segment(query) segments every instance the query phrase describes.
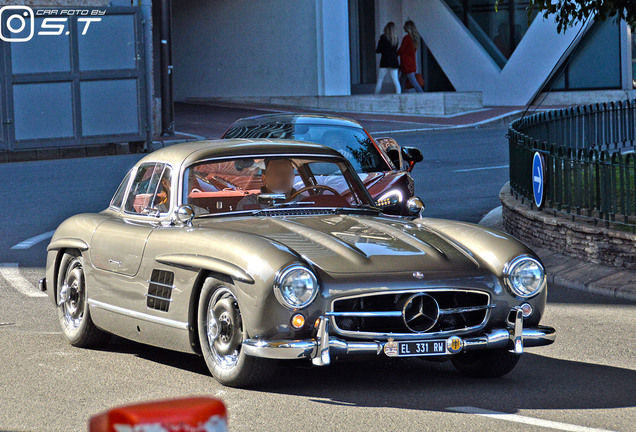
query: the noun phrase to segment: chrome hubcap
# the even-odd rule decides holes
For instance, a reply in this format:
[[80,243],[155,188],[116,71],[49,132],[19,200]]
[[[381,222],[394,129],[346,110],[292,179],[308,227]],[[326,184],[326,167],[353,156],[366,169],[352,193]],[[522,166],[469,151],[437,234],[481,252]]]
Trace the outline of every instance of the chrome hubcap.
[[218,365],[224,368],[232,368],[238,361],[243,336],[241,319],[237,301],[232,294],[227,288],[221,288],[214,293],[209,303],[207,313],[207,329],[206,329],[208,344],[214,360]]
[[75,329],[79,327],[82,321],[85,302],[84,276],[80,261],[76,259],[72,261],[67,269],[63,283],[58,295],[58,306],[62,309],[64,320],[67,326]]

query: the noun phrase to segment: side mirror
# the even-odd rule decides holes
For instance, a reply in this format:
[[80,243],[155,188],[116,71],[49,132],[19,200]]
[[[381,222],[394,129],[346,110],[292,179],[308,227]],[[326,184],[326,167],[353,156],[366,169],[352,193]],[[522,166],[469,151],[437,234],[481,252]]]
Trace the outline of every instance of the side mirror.
[[262,193],[257,196],[257,203],[267,205],[272,205],[286,202],[286,194],[266,193]]
[[406,205],[408,212],[412,215],[417,215],[419,218],[423,218],[423,213],[425,209],[425,205],[419,197],[412,197],[407,201]]
[[404,159],[408,164],[408,171],[411,172],[415,164],[423,160],[423,156],[421,152],[418,148],[414,147],[402,147],[401,149],[402,155]]
[[193,208],[186,204],[179,206],[176,211],[175,216],[175,221],[182,225],[190,227],[192,226],[192,220],[195,214]]

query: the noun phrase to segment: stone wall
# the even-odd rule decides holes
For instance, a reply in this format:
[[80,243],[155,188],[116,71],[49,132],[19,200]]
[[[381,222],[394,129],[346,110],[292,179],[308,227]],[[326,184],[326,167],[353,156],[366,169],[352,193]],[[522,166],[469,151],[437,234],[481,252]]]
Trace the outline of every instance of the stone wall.
[[608,265],[631,270],[636,270],[636,234],[598,226],[586,222],[572,221],[571,217],[560,215],[555,216],[549,209],[538,211],[527,199],[523,204],[521,198],[517,199],[510,193],[509,183],[502,188],[500,193],[504,230],[525,243],[546,248],[553,251],[594,263]]

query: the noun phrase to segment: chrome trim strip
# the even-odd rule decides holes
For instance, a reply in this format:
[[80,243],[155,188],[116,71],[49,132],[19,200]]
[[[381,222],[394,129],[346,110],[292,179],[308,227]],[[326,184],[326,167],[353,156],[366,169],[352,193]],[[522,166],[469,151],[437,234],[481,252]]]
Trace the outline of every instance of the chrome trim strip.
[[385,311],[363,312],[359,312],[326,312],[325,316],[342,317],[399,317],[403,316],[401,311]]
[[92,306],[122,315],[141,320],[182,330],[188,330],[189,326],[188,322],[182,322],[161,317],[157,317],[152,315],[127,309],[91,299],[88,299],[88,304]]
[[170,285],[159,282],[154,281],[150,280],[145,281],[150,284],[156,285],[171,289],[175,289],[176,288],[174,285]]
[[[401,311],[384,311],[362,312],[355,311],[351,312],[327,312],[324,314],[328,316],[341,317],[400,317],[403,315]],[[495,305],[490,304],[488,305],[441,309],[439,311],[439,315],[446,315],[480,311],[488,309],[495,309]]]
[[153,298],[154,299],[161,300],[169,302],[171,302],[174,300],[171,298],[167,298],[151,294],[145,293],[144,295],[147,297]]
[[439,315],[446,315],[463,313],[479,311],[489,309],[493,309],[497,306],[490,304],[487,305],[467,307],[450,308],[444,309],[439,309]]

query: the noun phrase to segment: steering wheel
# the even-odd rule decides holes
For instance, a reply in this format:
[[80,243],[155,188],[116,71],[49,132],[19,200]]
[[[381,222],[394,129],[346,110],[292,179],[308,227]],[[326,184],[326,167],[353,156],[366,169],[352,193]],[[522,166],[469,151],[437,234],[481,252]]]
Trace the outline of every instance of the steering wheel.
[[302,188],[298,190],[290,196],[289,201],[293,201],[296,197],[302,193],[312,189],[317,189],[326,190],[333,193],[335,195],[341,197],[341,195],[338,191],[331,187],[324,185],[311,185]]

